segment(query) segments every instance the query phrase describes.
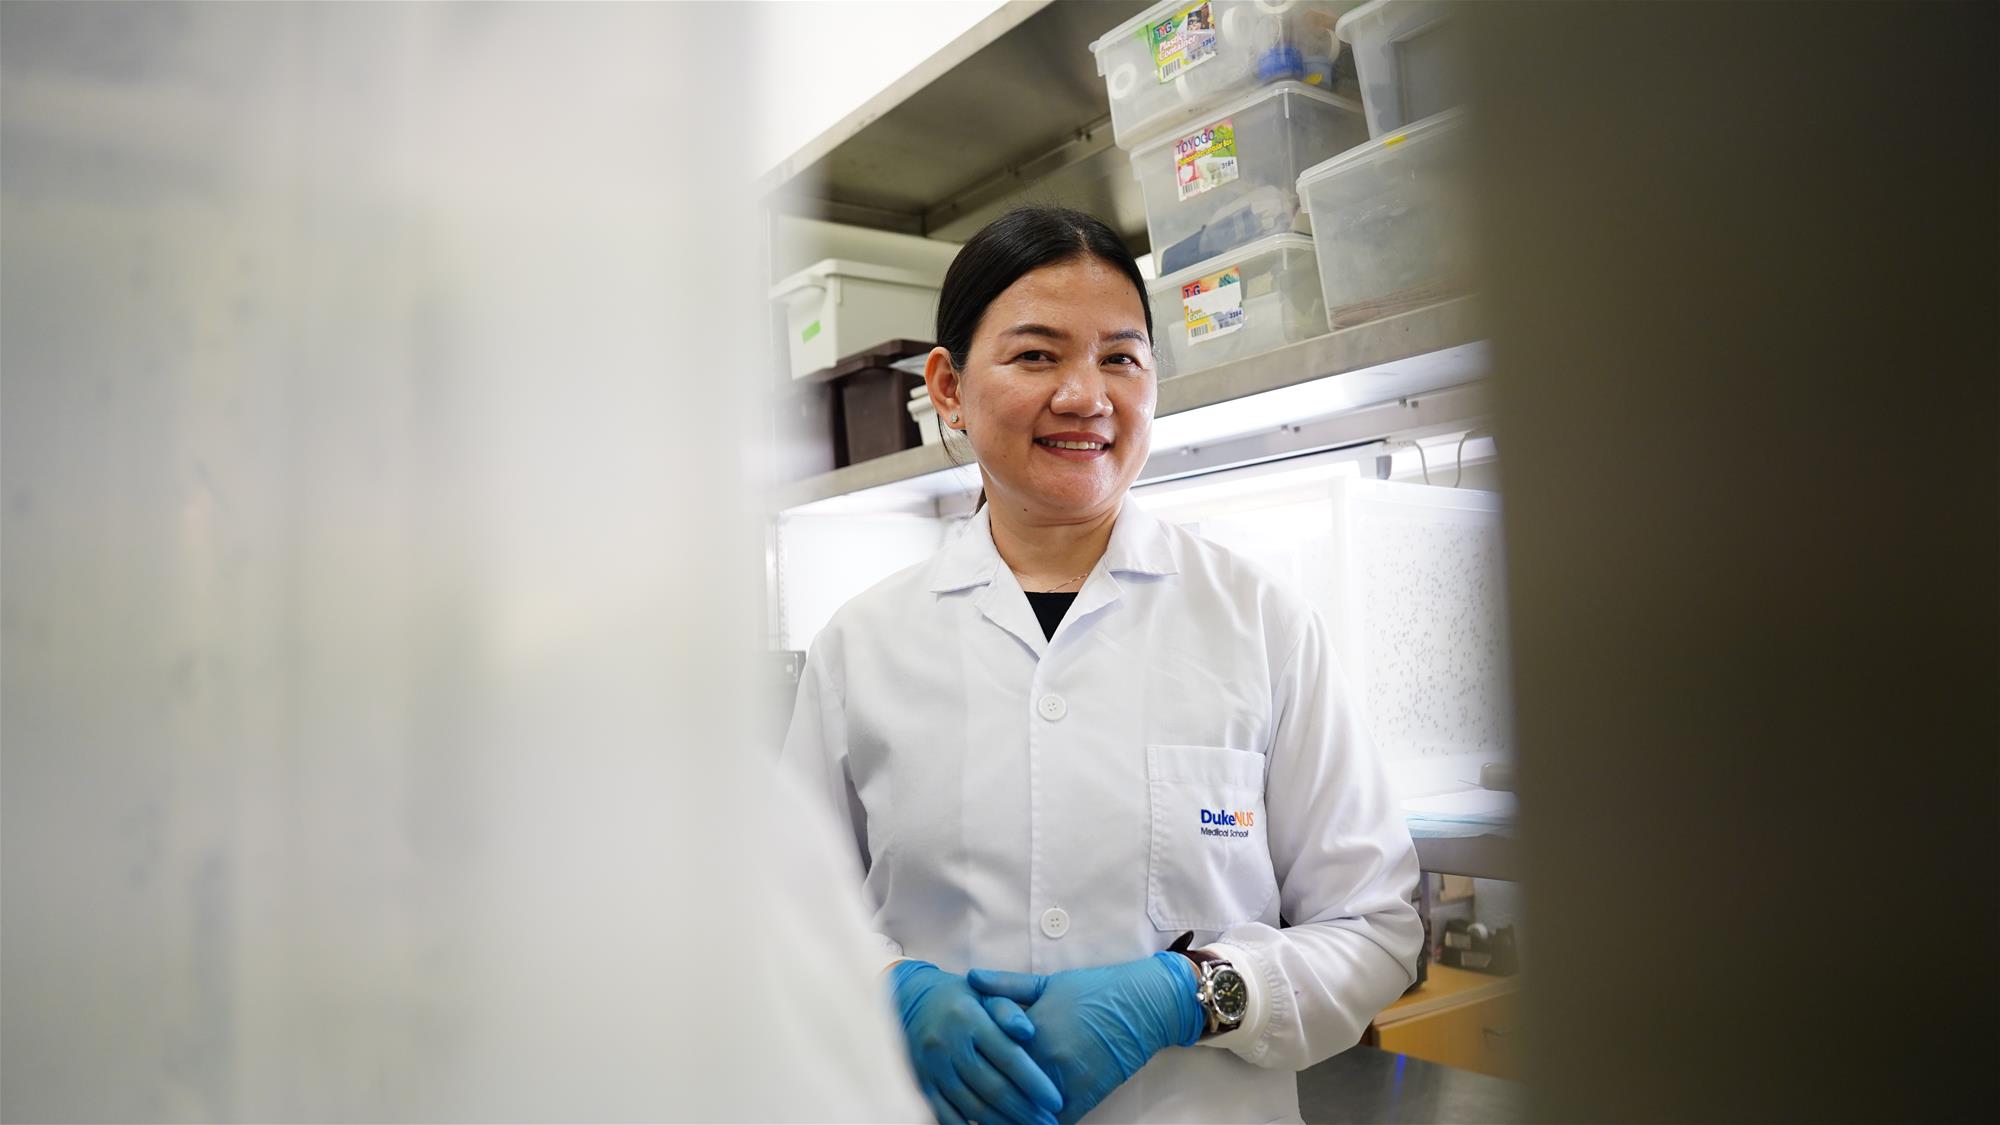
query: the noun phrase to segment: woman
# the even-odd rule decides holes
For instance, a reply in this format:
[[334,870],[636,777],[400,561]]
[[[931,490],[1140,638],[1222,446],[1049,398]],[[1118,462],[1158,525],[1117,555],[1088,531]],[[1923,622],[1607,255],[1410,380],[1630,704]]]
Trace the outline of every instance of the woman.
[[1261,1121],[1298,1118],[1295,1072],[1354,1044],[1373,1015],[1411,984],[1422,928],[1408,899],[1419,877],[1412,842],[1347,703],[1324,629],[1308,605],[1245,561],[1126,502],[1146,458],[1158,382],[1142,274],[1113,232],[1088,214],[1036,207],[999,218],[965,245],[946,275],[925,379],[940,418],[972,443],[988,500],[947,548],[854,598],[835,615],[811,649],[784,754],[852,825],[867,870],[865,886],[921,1086],[940,1120]]

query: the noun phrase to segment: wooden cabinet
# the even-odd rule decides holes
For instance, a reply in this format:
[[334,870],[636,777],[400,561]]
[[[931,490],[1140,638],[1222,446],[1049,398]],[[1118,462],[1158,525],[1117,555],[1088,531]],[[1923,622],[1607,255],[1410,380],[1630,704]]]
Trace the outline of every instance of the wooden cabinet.
[[1375,1018],[1365,1041],[1389,1051],[1504,1078],[1517,1078],[1514,1040],[1517,1033],[1518,978],[1492,976],[1432,964],[1425,985],[1397,1001]]

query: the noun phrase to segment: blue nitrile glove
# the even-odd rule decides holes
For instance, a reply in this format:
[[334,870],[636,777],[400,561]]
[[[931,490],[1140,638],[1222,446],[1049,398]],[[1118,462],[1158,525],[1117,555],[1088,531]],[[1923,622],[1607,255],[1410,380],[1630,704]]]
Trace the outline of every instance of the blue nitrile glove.
[[1018,1123],[1022,1125],[1053,1125],[1063,1102],[1055,1084],[1021,1045],[1036,1036],[1035,1026],[1016,1003],[1002,996],[986,997],[972,989],[965,978],[923,961],[903,960],[889,970],[895,1000],[921,1090],[943,1125]]
[[1190,1046],[1199,1039],[1207,1021],[1196,997],[1198,979],[1190,961],[1178,953],[1164,951],[1149,957],[1114,965],[1040,975],[973,969],[967,980],[979,992],[1024,1003],[1037,1031],[1026,1050],[1059,1087],[1064,1103],[1059,1120],[1065,1124],[1079,1120],[1166,1046]]

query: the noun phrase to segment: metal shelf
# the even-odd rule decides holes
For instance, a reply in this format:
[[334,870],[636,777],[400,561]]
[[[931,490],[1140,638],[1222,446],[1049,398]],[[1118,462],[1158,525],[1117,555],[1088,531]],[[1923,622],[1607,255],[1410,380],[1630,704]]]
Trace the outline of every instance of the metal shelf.
[[[1234,464],[1380,438],[1383,434],[1439,425],[1485,412],[1483,387],[1466,388],[1483,378],[1486,359],[1479,313],[1473,298],[1460,298],[1302,342],[1225,365],[1161,382],[1156,420],[1261,395],[1285,394],[1298,401],[1298,416],[1286,418],[1286,446],[1276,449],[1260,434],[1200,447],[1162,439],[1172,428],[1156,424],[1154,451],[1142,480],[1215,469],[1221,457]],[[930,444],[780,486],[772,497],[777,511],[926,476],[954,467],[943,447]],[[1410,396],[1438,394],[1448,388],[1458,388],[1448,411],[1425,412]],[[1360,419],[1361,425],[1303,425],[1310,419]],[[1218,447],[1230,444],[1259,444],[1261,449],[1233,450]]]
[[1145,7],[1144,0],[1016,0],[997,10],[761,178],[756,189],[776,211],[961,242],[1012,204],[1027,198],[1079,207],[1104,217],[1138,252],[1148,248],[1143,201],[1125,154],[1112,145],[1108,99],[1087,44]]
[[780,487],[775,496],[775,509],[782,511],[818,501],[909,480],[951,468],[952,464],[942,445],[924,445],[887,456],[851,465]]
[[1314,338],[1228,364],[1161,381],[1155,417],[1165,417],[1201,407],[1437,353],[1484,339],[1477,302],[1466,296]]

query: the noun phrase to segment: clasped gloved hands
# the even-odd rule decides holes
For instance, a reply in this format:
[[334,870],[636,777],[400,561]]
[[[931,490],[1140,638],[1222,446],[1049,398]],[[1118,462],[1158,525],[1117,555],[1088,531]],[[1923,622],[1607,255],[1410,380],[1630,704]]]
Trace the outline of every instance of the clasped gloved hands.
[[1190,1046],[1199,1039],[1206,1021],[1196,995],[1198,980],[1190,961],[1176,952],[1162,952],[1135,961],[1044,975],[973,969],[967,980],[980,993],[1024,1005],[1036,1031],[1025,1048],[1061,1091],[1062,1103],[1059,1121],[1067,1125],[1080,1119],[1166,1046]]
[[1006,1125],[1053,1125],[1064,1102],[1055,1084],[1021,1045],[1035,1038],[1037,1029],[1013,999],[976,993],[965,978],[923,961],[904,959],[888,970],[895,1000],[921,1090],[942,1125]]

